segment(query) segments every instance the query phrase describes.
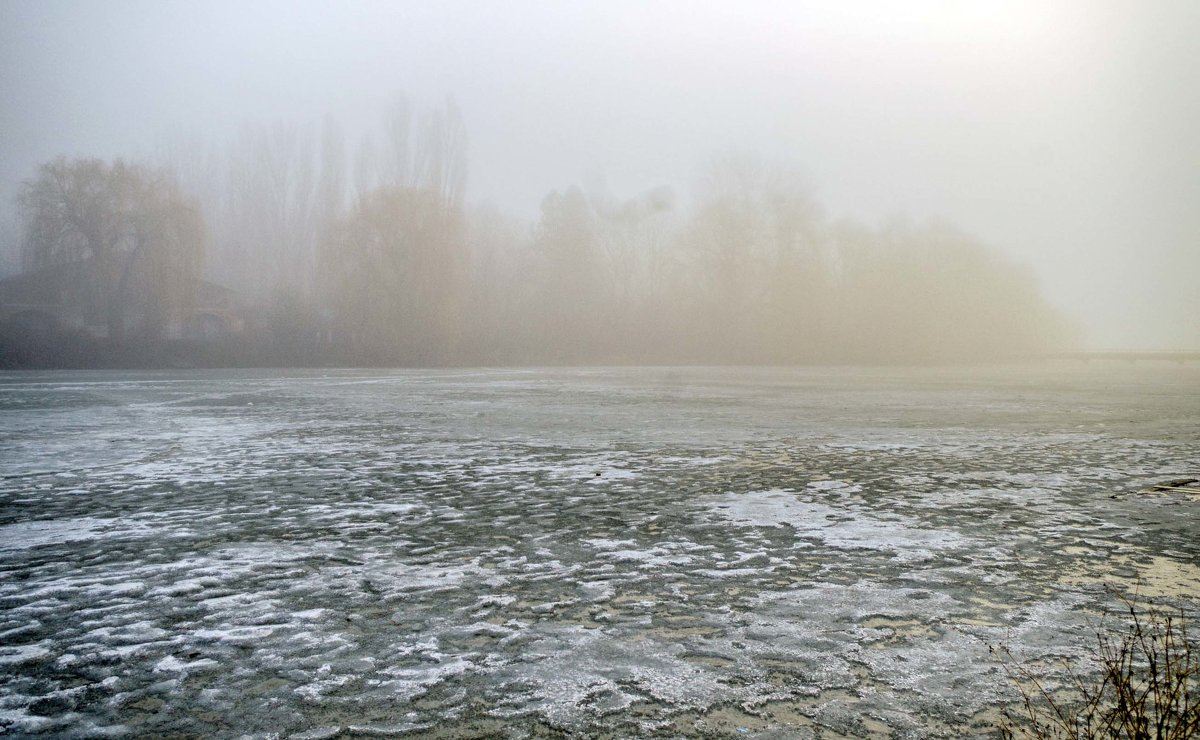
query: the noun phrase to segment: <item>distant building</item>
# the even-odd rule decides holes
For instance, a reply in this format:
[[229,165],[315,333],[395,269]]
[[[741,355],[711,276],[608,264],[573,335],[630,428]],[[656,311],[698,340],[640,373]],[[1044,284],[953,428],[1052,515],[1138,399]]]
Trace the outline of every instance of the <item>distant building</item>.
[[246,326],[245,314],[239,295],[234,290],[203,279],[197,279],[193,290],[194,300],[193,307],[179,327],[181,337],[186,338],[209,339],[244,333]]
[[[46,335],[66,331],[86,334],[96,338],[105,338],[109,332],[91,264],[83,262],[46,268],[0,280],[0,322],[23,332],[35,335]],[[192,288],[193,299],[191,308],[182,319],[170,322],[164,330],[164,339],[212,339],[244,333],[245,318],[239,297],[235,291],[205,280],[197,279]],[[137,324],[140,317],[133,312],[125,319],[131,326]]]

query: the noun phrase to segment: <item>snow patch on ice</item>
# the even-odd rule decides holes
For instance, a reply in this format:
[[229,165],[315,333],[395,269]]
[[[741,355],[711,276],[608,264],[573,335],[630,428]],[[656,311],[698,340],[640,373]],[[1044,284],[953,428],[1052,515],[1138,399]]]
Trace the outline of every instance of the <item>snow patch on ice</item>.
[[154,667],[154,672],[185,672],[191,670],[214,667],[218,665],[217,661],[210,659],[201,659],[194,661],[183,661],[172,655],[169,655],[160,660]]
[[50,654],[50,650],[40,645],[15,645],[0,647],[0,665],[14,665],[29,662],[40,659]]
[[95,539],[103,535],[105,531],[118,525],[121,520],[110,518],[79,517],[81,518],[26,521],[0,526],[0,551],[12,551],[28,549],[45,545],[53,545]]
[[950,530],[925,528],[914,518],[898,514],[871,512],[857,505],[832,506],[825,503],[801,500],[795,493],[782,490],[767,490],[725,495],[714,504],[714,511],[735,522],[765,527],[788,526],[794,529],[800,538],[815,538],[832,548],[850,550],[875,550],[892,552],[898,561],[928,560],[940,552],[964,548],[972,544],[970,539]]

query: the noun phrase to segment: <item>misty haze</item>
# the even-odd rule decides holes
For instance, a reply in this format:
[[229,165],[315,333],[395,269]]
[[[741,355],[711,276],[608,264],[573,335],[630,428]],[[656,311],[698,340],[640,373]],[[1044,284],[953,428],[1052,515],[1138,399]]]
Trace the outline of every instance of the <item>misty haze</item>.
[[1187,2],[644,3],[0,1],[0,732],[53,737],[1191,737],[1200,732],[1200,215],[1199,7]]

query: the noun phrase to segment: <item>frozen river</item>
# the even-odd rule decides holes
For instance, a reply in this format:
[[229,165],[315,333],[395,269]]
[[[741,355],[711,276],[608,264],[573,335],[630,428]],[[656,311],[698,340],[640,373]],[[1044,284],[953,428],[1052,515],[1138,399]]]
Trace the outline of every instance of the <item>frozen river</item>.
[[0,382],[0,730],[68,736],[139,735],[330,737],[340,733],[505,736],[961,737],[988,733],[996,704],[1013,697],[987,645],[1007,641],[1019,654],[1076,656],[1086,651],[1110,582],[1194,604],[1200,595],[1200,497],[1133,492],[1150,483],[1200,472],[1200,367],[1095,365],[1032,369],[910,370],[655,369],[376,371],[187,371],[164,373],[7,373]]

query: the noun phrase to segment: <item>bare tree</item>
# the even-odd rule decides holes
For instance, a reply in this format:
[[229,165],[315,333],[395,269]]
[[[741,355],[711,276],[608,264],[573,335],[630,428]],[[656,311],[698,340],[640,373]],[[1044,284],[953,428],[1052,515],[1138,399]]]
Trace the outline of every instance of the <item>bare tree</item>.
[[437,230],[437,214],[430,193],[412,188],[380,188],[359,200],[350,213],[335,226],[326,245],[330,258],[333,306],[342,333],[350,338],[357,349],[381,358],[400,356],[412,360],[426,360],[434,340],[431,331],[437,286],[427,279],[425,253]]
[[674,195],[668,188],[659,187],[627,200],[616,199],[603,190],[593,188],[588,198],[596,217],[599,262],[601,270],[609,336],[607,340],[615,357],[623,357],[655,347],[661,347],[664,339],[659,327],[668,312],[663,293],[669,261],[668,251]]
[[[405,362],[447,362],[457,357],[464,334],[468,269],[463,199],[466,174],[466,134],[459,112],[450,100],[422,119],[418,139],[412,141],[411,110],[402,99],[384,119],[386,167],[373,168],[369,159],[360,160],[357,174],[359,192],[351,212],[337,223],[326,240],[323,259],[328,271],[333,308],[342,334],[352,336],[359,347],[379,356],[394,357]],[[384,185],[369,187],[382,174]]]
[[540,305],[537,318],[545,342],[559,354],[554,360],[576,361],[587,356],[597,341],[603,295],[603,284],[600,269],[600,250],[596,217],[586,197],[578,187],[572,187],[561,193],[552,191],[543,201],[541,218],[535,229],[533,245],[542,267],[538,277]]
[[413,106],[405,95],[397,95],[383,118],[383,138],[386,151],[381,169],[382,185],[394,187],[409,187],[415,184],[414,176],[412,131],[413,127]]
[[310,130],[280,123],[273,126],[247,126],[229,148],[227,208],[228,237],[233,243],[225,250],[236,264],[230,274],[238,277],[238,288],[264,301],[278,301],[282,295],[296,293],[307,295],[313,283],[317,239],[315,232],[315,205],[318,175],[315,142]]
[[462,209],[467,175],[467,136],[460,110],[452,99],[448,98],[443,105],[430,111],[423,125],[421,145],[416,152],[415,163],[419,183],[433,193],[448,213],[456,213]]
[[158,334],[170,321],[179,319],[191,298],[191,291],[200,273],[206,233],[199,208],[182,193],[173,174],[165,170],[152,170],[118,160],[110,164],[98,159],[59,160],[41,166],[37,176],[24,184],[17,198],[26,226],[25,257],[28,269],[80,264],[111,338],[120,340],[133,323],[143,334]]
[[352,198],[356,201],[361,200],[369,195],[380,183],[380,169],[378,159],[378,148],[374,137],[368,133],[362,137],[355,151],[353,163],[353,189]]

